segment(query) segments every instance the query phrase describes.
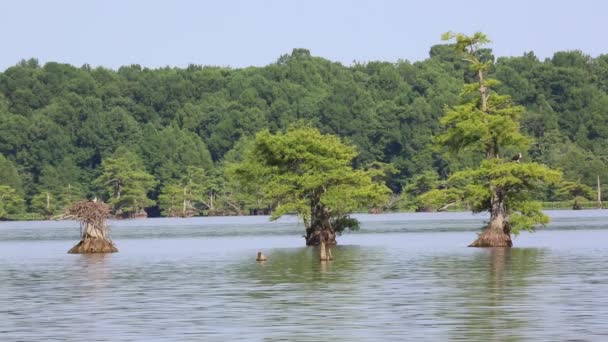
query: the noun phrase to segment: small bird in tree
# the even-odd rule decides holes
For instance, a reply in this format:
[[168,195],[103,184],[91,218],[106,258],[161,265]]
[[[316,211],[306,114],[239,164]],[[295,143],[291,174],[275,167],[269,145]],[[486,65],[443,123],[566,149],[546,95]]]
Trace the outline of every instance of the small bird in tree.
[[521,153],[518,153],[517,155],[512,158],[512,161],[519,163],[522,159],[523,157]]

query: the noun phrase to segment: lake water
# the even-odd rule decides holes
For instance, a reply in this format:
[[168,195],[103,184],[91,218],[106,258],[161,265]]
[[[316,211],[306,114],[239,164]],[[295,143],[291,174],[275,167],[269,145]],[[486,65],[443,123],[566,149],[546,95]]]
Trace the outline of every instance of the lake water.
[[[608,210],[549,212],[554,222],[533,234],[521,233],[512,250],[467,248],[486,217],[462,213],[361,215],[362,231],[341,235],[331,263],[319,263],[316,248],[304,248],[303,227],[293,218],[268,223],[268,217],[244,217],[136,220],[111,222],[113,238],[120,252],[106,255],[69,255],[65,252],[78,241],[78,224],[74,222],[0,222],[0,341],[232,341],[236,340],[347,341],[425,340],[490,341],[602,341],[608,339]],[[261,249],[269,258],[265,263],[254,262],[256,252]]]

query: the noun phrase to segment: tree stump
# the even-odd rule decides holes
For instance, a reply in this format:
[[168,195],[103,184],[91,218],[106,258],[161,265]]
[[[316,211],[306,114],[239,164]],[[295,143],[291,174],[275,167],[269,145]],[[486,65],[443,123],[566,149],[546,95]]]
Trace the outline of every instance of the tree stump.
[[76,203],[67,209],[64,218],[79,220],[81,225],[81,241],[67,252],[71,254],[92,253],[113,253],[118,251],[111,240],[108,235],[109,230],[106,224],[106,220],[110,214],[110,209],[108,205],[102,202],[82,201]]
[[256,261],[260,262],[265,261],[267,260],[266,255],[265,257],[261,251],[260,250],[257,254]]

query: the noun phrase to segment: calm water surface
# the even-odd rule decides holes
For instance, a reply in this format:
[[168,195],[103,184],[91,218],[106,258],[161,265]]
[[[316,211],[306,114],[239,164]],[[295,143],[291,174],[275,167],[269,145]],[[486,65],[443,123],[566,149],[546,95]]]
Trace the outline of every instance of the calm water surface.
[[[307,341],[453,340],[468,341],[565,341],[569,340],[602,341],[608,340],[608,210],[550,212],[554,223],[534,234],[524,233],[515,239],[516,249],[466,249],[486,217],[462,213],[361,215],[362,231],[340,236],[334,262],[320,264],[315,248],[303,248],[302,225],[292,218],[270,223],[267,217],[248,217],[138,220],[112,222],[112,236],[121,252],[109,255],[69,255],[65,252],[78,241],[78,225],[73,222],[0,222],[0,341],[191,341],[276,340]],[[262,264],[253,261],[258,250],[263,250],[270,260]]]

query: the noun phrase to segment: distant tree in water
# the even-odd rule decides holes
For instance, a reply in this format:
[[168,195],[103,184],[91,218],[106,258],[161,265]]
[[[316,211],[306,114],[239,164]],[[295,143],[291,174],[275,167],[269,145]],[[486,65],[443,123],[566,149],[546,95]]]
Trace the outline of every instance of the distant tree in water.
[[21,196],[17,192],[14,188],[6,185],[0,185],[0,219],[7,219],[9,214],[15,214],[21,211],[23,200]]
[[159,205],[162,211],[163,215],[175,217],[188,217],[196,215],[206,208],[213,208],[213,199],[208,196],[210,187],[209,182],[209,178],[204,169],[190,166],[179,181],[168,184],[163,187],[159,196]]
[[156,203],[148,197],[147,193],[153,189],[158,183],[153,176],[146,172],[140,159],[135,153],[127,150],[118,152],[114,156],[103,160],[101,167],[103,173],[97,178],[96,182],[107,194],[108,202],[111,207],[114,214],[119,217],[131,217],[148,216],[143,209]]

